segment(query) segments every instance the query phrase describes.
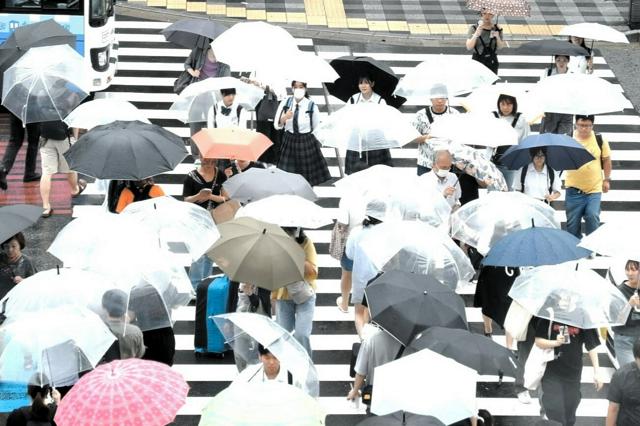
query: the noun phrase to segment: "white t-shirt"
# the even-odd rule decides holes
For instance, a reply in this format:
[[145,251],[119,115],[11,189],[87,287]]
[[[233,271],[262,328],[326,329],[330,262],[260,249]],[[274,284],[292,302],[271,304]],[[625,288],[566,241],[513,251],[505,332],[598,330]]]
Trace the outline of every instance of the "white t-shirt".
[[386,101],[379,96],[377,93],[373,92],[369,99],[365,99],[362,93],[357,93],[351,96],[347,103],[353,104],[364,103],[370,103],[386,105]]
[[[545,198],[549,193],[550,179],[548,173],[547,167],[545,164],[540,172],[537,171],[532,162],[527,166],[527,170],[524,183],[524,193],[534,198],[541,200],[545,200]],[[522,168],[517,172],[515,181],[513,186],[515,191],[522,191],[521,178]],[[560,192],[561,188],[560,183],[560,178],[557,171],[554,171],[554,181],[552,187],[552,191]]]
[[[257,363],[259,364],[248,365],[236,378],[232,383],[243,383],[266,382],[271,380],[264,374],[264,369],[262,363]],[[281,366],[280,370],[277,376],[272,381],[288,384],[288,374],[286,369]]]

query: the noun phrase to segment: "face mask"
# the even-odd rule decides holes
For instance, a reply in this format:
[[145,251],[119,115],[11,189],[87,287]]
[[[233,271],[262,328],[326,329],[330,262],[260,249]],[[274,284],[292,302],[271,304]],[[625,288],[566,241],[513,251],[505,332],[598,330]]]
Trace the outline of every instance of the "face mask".
[[293,91],[293,95],[296,100],[300,100],[304,97],[306,93],[306,89],[302,88],[295,88]]
[[442,178],[446,178],[448,175],[448,170],[444,169],[442,170],[436,170],[435,172],[438,177]]

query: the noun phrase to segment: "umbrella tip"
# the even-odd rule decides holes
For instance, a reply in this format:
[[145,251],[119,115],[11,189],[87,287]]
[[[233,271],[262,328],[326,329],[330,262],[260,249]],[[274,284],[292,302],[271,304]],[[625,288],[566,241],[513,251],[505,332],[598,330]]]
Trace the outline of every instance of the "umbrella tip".
[[59,265],[56,265],[57,275],[60,275],[60,270]]
[[423,293],[425,296],[428,294],[426,290],[424,290]]
[[153,205],[154,206],[154,210],[157,210],[157,206],[155,202]]
[[578,261],[577,263],[576,261],[575,271],[578,271],[579,265]]
[[262,232],[262,234],[266,234],[266,228],[264,228]]
[[532,228],[536,227],[535,226],[535,223],[533,217],[531,220]]

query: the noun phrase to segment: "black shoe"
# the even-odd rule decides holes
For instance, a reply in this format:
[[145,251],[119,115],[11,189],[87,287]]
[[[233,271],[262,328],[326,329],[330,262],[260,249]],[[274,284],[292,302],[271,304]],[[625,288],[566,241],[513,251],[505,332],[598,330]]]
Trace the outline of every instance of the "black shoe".
[[5,169],[3,168],[1,169],[0,170],[0,189],[4,190],[5,192],[8,188],[8,185],[6,177],[7,177],[7,173]]
[[24,183],[35,182],[40,181],[41,177],[41,175],[33,175],[29,176],[24,176],[23,181]]

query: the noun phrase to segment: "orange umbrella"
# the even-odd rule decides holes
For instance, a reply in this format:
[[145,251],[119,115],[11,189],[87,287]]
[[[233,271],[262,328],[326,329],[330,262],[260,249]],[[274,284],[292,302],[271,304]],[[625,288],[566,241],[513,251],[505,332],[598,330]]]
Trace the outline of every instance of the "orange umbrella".
[[225,128],[206,128],[193,135],[192,138],[198,147],[204,158],[229,159],[233,159],[249,161],[255,161],[272,143],[269,138],[260,133],[235,127],[229,127]]

